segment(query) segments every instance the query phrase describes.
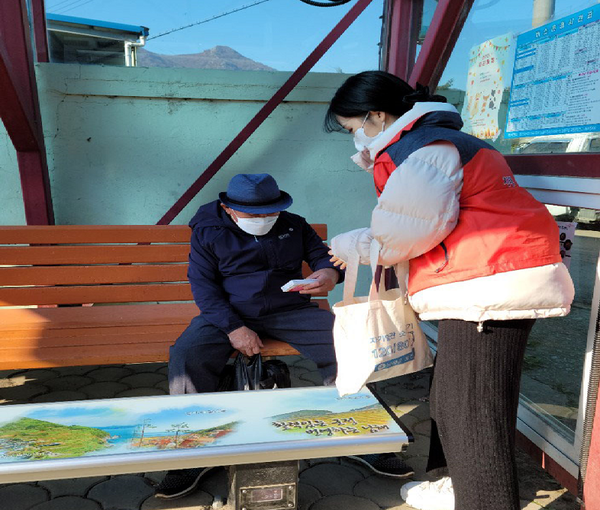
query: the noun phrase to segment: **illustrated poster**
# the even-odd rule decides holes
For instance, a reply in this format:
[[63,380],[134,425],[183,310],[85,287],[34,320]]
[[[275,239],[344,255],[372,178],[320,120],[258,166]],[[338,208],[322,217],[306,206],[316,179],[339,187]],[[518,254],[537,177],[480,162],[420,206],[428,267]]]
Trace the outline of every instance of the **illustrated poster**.
[[499,122],[499,110],[504,88],[508,86],[507,71],[511,69],[513,50],[513,35],[509,33],[487,41],[471,49],[469,57],[469,67],[464,104],[462,114],[464,125],[463,131],[482,139],[496,139],[500,133]]
[[368,390],[340,398],[335,387],[285,389],[273,391],[256,391],[134,398],[125,398],[117,400],[6,406],[0,416],[0,464],[7,463],[164,450],[204,448],[242,444],[336,438],[352,438],[385,434],[405,434],[401,428]]

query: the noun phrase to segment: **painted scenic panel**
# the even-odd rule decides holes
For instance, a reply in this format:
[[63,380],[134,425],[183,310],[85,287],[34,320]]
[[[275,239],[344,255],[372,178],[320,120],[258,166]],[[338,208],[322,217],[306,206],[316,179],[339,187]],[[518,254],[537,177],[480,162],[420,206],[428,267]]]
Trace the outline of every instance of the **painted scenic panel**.
[[403,434],[402,430],[368,390],[340,398],[336,389],[323,387],[264,391],[238,392],[175,396],[132,398],[104,401],[100,400],[63,403],[5,406],[0,415],[0,463],[118,454],[134,452],[213,447],[269,442],[365,436],[376,434]]

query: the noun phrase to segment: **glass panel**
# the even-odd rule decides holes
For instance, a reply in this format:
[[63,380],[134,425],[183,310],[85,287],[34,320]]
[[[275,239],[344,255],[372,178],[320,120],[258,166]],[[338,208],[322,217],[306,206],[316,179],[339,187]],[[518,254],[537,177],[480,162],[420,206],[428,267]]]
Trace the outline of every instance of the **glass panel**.
[[[597,2],[556,0],[553,19],[559,21],[568,16],[562,37],[552,37],[553,24],[548,25],[547,45],[535,40],[535,31],[529,47],[525,48],[523,37],[517,41],[516,36],[533,29],[533,1],[507,0],[475,0],[474,4],[442,76],[437,90],[457,107],[465,122],[464,130],[484,139],[505,154],[530,154],[576,152],[600,152],[600,81],[597,63],[600,56],[600,7]],[[518,43],[519,50],[518,68],[520,72],[513,78],[514,54]],[[575,16],[573,28],[567,33],[570,16],[584,10],[583,19]],[[507,118],[509,99],[511,100],[511,123],[507,134]],[[582,87],[579,104],[575,95],[576,87]],[[511,86],[513,79],[516,86],[511,97]],[[545,21],[539,36],[543,38]],[[559,22],[553,30],[561,30]],[[423,25],[428,24],[424,14]]]
[[568,316],[559,318],[541,319],[537,321],[530,336],[525,356],[522,376],[521,393],[525,397],[522,402],[535,410],[569,441],[573,442],[577,419],[583,367],[591,309],[596,267],[600,249],[600,212],[588,209],[548,206],[549,209],[558,222],[578,222],[573,236],[568,229],[568,225],[559,223],[563,228],[561,232],[562,247],[575,287],[575,300]]
[[[166,3],[161,0],[131,0],[120,4],[116,10],[114,2],[102,2],[47,0],[46,6],[47,13],[73,17],[73,23],[94,26],[96,21],[122,24],[149,27],[149,35],[145,44],[137,50],[138,65],[146,67],[202,68],[234,70],[267,70],[294,71],[356,2],[325,8],[314,7],[298,0],[279,1],[257,0],[224,0],[218,1],[174,0]],[[318,72],[337,72],[352,73],[378,68],[383,6],[383,0],[374,0],[313,69]]]

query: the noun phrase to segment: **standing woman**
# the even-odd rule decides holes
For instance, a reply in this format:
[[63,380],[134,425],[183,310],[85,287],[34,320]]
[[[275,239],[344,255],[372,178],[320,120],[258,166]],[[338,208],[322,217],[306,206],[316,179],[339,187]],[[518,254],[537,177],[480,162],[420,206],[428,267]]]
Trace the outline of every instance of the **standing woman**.
[[434,483],[409,484],[400,491],[409,504],[420,509],[452,509],[454,498],[456,510],[516,510],[520,509],[515,456],[515,435],[521,368],[527,339],[536,318],[567,316],[574,296],[573,283],[559,253],[559,233],[556,223],[544,206],[518,185],[503,156],[487,143],[460,131],[463,124],[458,112],[440,96],[430,95],[427,86],[414,89],[399,78],[381,71],[368,71],[351,77],[336,91],[325,117],[326,131],[345,130],[353,135],[358,153],[351,159],[373,175],[378,202],[372,214],[370,228],[358,229],[333,238],[331,253],[340,265],[357,239],[362,264],[368,264],[370,242],[379,243],[379,264],[390,266],[409,260],[408,294],[411,304],[422,320],[438,320],[438,346],[430,398],[432,430],[428,470],[447,467],[449,477]]

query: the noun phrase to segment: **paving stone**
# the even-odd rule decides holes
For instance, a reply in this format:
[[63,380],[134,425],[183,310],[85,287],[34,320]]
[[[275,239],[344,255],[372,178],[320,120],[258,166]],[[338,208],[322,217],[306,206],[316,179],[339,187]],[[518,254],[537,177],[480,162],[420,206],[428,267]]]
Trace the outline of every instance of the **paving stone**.
[[101,367],[97,365],[89,365],[85,366],[61,367],[56,368],[55,370],[60,373],[61,376],[76,375],[85,375],[94,370],[95,370]]
[[29,383],[24,385],[7,388],[2,388],[0,391],[0,397],[8,403],[24,403],[35,397],[48,392],[50,390],[45,386]]
[[150,472],[144,473],[144,477],[152,484],[150,485],[158,485],[162,480],[166,474],[166,471],[157,471],[153,472]]
[[168,365],[165,363],[141,363],[137,364],[129,364],[125,366],[131,370],[135,373],[149,373],[156,372],[160,369]]
[[28,380],[26,375],[15,375],[12,377],[0,378],[0,388],[9,388],[19,386],[26,384]]
[[312,467],[321,464],[337,464],[337,465],[341,464],[340,459],[341,458],[335,457],[324,457],[326,458],[321,458],[307,459],[307,462],[311,468]]
[[166,379],[162,381],[155,385],[154,387],[164,391],[164,392],[168,394],[169,392],[169,381],[165,378]]
[[28,510],[35,505],[43,502],[49,500],[49,494],[45,489],[27,484],[14,484],[6,486],[0,486],[0,501],[2,505],[0,507],[4,510]]
[[298,485],[298,510],[307,510],[317,501],[322,498],[322,494],[314,486],[300,483]]
[[88,376],[99,382],[104,381],[118,381],[122,378],[132,374],[134,372],[128,368],[120,367],[109,366],[105,367],[101,367],[86,374]]
[[401,505],[403,501],[400,495],[400,489],[404,483],[410,482],[412,479],[397,479],[381,476],[370,476],[355,485],[353,495],[361,497],[371,500],[381,507],[386,508]]
[[208,510],[212,508],[213,496],[199,489],[192,494],[181,499],[173,500],[167,500],[151,497],[145,500],[142,505],[140,510]]
[[94,399],[112,398],[119,393],[129,389],[128,385],[119,382],[111,381],[104,381],[100,382],[94,382],[85,386],[80,387],[79,391],[85,393],[89,398]]
[[380,510],[379,506],[367,499],[349,495],[334,495],[332,496],[326,497],[314,503],[309,510]]
[[345,465],[325,464],[319,464],[304,471],[300,477],[301,481],[316,488],[325,496],[337,494],[352,494],[355,484],[365,478],[359,471]]
[[300,473],[306,469],[307,469],[311,466],[310,465],[307,460],[300,460],[299,463],[299,473]]
[[290,375],[291,387],[295,388],[304,387],[314,387],[314,383],[303,379],[301,379],[297,376],[296,376],[292,374]]
[[108,477],[104,476],[100,477],[91,477],[44,481],[38,482],[39,485],[49,491],[52,498],[56,498],[69,495],[74,496],[84,496],[87,494],[91,487],[103,481],[108,480]]
[[38,504],[30,508],[30,510],[102,510],[102,507],[97,502],[77,496],[65,496]]
[[86,400],[87,396],[85,393],[77,391],[71,391],[66,390],[62,391],[56,391],[44,394],[31,399],[31,402],[37,403],[38,402],[56,402],[65,401]]
[[418,434],[423,435],[429,437],[431,432],[431,421],[432,420],[428,419],[417,423],[414,425],[412,431],[416,434]]
[[317,368],[316,364],[311,360],[307,358],[302,358],[302,359],[294,364],[294,368],[304,368],[310,371],[315,371]]
[[93,487],[88,494],[88,498],[99,502],[104,510],[138,510],[143,501],[154,494],[154,490],[145,478],[137,476],[124,475],[122,476],[116,476]]
[[152,396],[163,395],[167,393],[157,388],[141,388],[135,388],[124,391],[119,393],[115,395],[115,398],[129,397]]
[[415,442],[409,445],[406,451],[406,453],[412,456],[424,456],[428,455],[429,451],[429,437],[417,434],[414,435]]
[[133,374],[122,378],[118,381],[128,385],[132,388],[145,387],[152,387],[161,382],[165,380],[165,376],[161,374],[152,373],[148,373],[144,372],[144,373]]
[[541,510],[542,507],[539,505],[537,503],[525,500],[520,500],[520,506],[521,510]]
[[8,379],[24,371],[20,369],[18,370],[0,370],[0,380],[7,379]]
[[164,375],[168,376],[168,370],[169,372],[168,365],[165,365],[156,371],[156,373],[160,374],[164,374]]
[[52,369],[33,369],[29,370],[26,370],[19,374],[25,376],[28,381],[33,381],[42,382],[48,379],[57,377],[61,374],[57,371]]
[[307,372],[300,375],[299,378],[308,382],[312,383],[316,386],[320,386],[323,385],[323,380],[321,375],[318,371],[315,371],[311,372]]
[[75,390],[79,390],[83,386],[87,385],[93,382],[94,380],[88,377],[77,375],[68,375],[46,380],[45,385],[49,387],[52,391]]
[[305,358],[300,355],[294,355],[290,356],[284,356],[277,358],[280,359],[284,362],[289,366],[293,366],[294,365],[300,361],[307,358]]
[[413,476],[414,481],[421,480],[430,479],[426,475],[426,471],[425,471],[428,460],[428,456],[411,456],[405,453],[400,455],[405,462],[413,469],[415,473]]

